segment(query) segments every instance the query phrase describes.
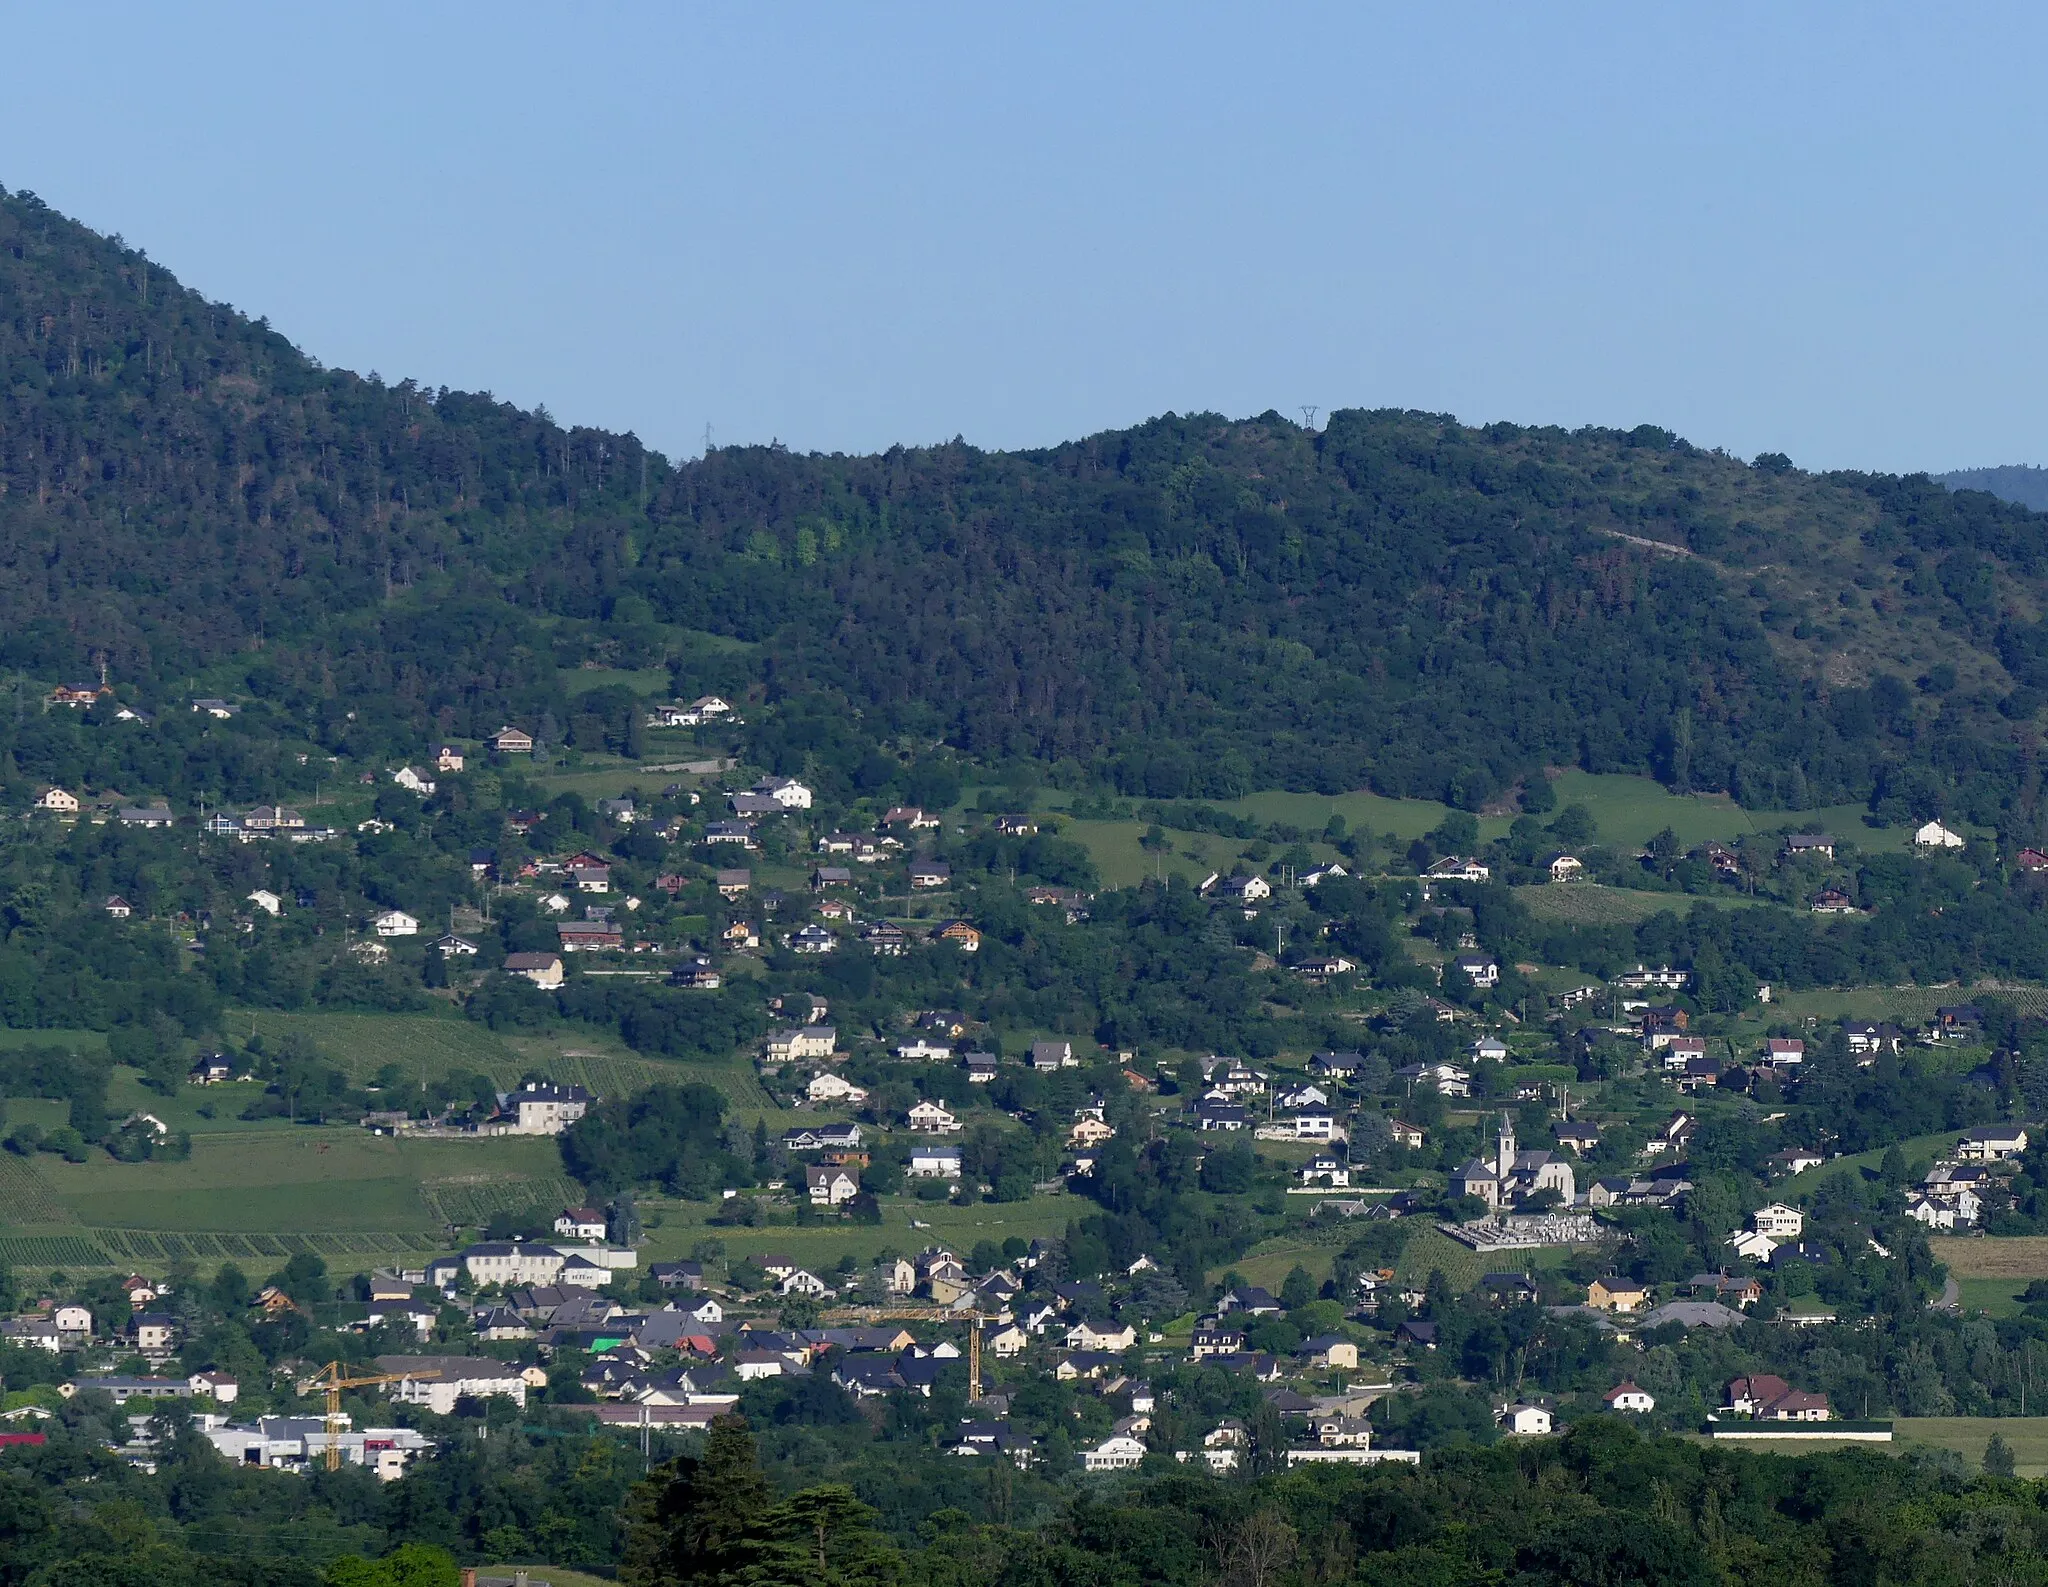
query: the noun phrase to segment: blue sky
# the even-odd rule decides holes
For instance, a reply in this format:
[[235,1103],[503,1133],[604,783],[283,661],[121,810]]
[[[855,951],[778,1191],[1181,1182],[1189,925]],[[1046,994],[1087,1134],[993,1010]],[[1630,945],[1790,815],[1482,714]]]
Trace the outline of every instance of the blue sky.
[[204,291],[270,320],[326,363],[490,391],[689,455],[703,437],[852,451],[963,436],[986,447],[1044,444],[1168,411],[1395,405],[1531,423],[1665,424],[1703,445],[1788,452],[1801,465],[1905,470],[2047,460],[2042,372],[2048,362],[2039,74],[2048,27],[2043,7],[1838,5],[944,5],[238,6],[199,2],[169,9],[72,3],[9,13],[10,87],[0,99],[0,181],[127,238]]

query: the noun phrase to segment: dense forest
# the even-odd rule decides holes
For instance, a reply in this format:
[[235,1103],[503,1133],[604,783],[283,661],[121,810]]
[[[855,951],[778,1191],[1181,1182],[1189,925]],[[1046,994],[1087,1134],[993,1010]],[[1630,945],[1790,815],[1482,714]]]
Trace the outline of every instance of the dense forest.
[[490,398],[324,369],[264,322],[203,298],[134,250],[64,219],[26,193],[0,199],[0,665],[15,671],[16,717],[36,687],[104,666],[145,703],[232,686],[312,744],[370,752],[429,732],[484,733],[511,716],[571,731],[559,669],[586,661],[671,666],[677,683],[815,703],[854,770],[866,748],[942,742],[970,758],[1073,762],[1131,794],[1211,797],[1272,785],[1433,795],[1477,807],[1547,763],[1654,772],[1676,787],[1726,789],[1750,805],[1794,807],[1869,796],[1908,766],[1989,806],[2033,807],[2035,728],[2048,680],[2039,520],[2025,509],[1926,478],[1800,473],[1774,454],[1746,464],[1646,425],[1631,431],[1464,427],[1439,414],[1345,411],[1314,432],[1278,417],[1171,416],[1040,452],[986,453],[961,442],[859,458],[728,448],[679,468],[626,436],[564,426]]

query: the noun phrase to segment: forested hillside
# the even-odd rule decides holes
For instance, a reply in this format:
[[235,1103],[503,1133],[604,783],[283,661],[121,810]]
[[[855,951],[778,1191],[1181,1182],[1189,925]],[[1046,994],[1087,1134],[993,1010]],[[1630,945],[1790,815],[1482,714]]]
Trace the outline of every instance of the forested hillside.
[[2048,676],[2041,518],[1979,491],[1951,492],[1924,476],[1804,475],[1775,455],[1744,463],[1658,430],[1474,429],[1425,413],[1340,411],[1315,433],[1271,413],[1246,421],[1173,415],[1043,452],[987,453],[960,442],[863,458],[730,448],[677,468],[628,437],[566,427],[491,399],[324,369],[263,322],[207,301],[142,256],[18,194],[0,201],[0,664],[17,674],[16,697],[99,664],[142,705],[235,686],[324,747],[570,715],[559,669],[592,659],[672,667],[676,683],[815,701],[842,758],[944,742],[968,758],[1066,760],[1132,794],[1215,797],[1266,785],[1432,795],[1476,808],[1547,763],[1654,772],[1678,788],[1726,789],[1750,805],[1800,807],[1916,787],[1987,818],[2035,796],[2031,767]]

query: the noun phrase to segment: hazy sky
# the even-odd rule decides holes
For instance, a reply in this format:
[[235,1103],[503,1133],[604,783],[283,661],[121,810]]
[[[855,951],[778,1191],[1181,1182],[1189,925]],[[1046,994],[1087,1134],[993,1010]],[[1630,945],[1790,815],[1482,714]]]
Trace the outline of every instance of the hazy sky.
[[324,362],[479,389],[694,454],[708,422],[717,439],[856,450],[964,436],[986,447],[1042,444],[1167,411],[1402,405],[1492,421],[1667,425],[1703,445],[1788,452],[1802,465],[1903,469],[2046,461],[2042,370],[2048,366],[2040,84],[2048,7],[2008,5],[1114,5],[593,5],[94,6],[9,7],[0,179],[147,250],[193,286],[270,320]]

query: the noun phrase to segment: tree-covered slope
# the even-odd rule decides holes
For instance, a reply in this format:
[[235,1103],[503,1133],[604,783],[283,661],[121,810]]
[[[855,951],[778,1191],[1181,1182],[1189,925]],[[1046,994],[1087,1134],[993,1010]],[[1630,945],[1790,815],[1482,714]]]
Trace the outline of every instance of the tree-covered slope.
[[1219,795],[1267,784],[1439,794],[1476,805],[1548,762],[1654,772],[1679,786],[1727,789],[1749,803],[1797,805],[1913,787],[1917,799],[1977,806],[2023,797],[2048,668],[2039,517],[1979,492],[1952,493],[1923,476],[1806,475],[1772,456],[1748,465],[1646,426],[1630,432],[1460,426],[1436,414],[1346,411],[1313,433],[1270,413],[1248,421],[1172,416],[1045,451],[988,454],[960,443],[859,458],[731,448],[677,469],[630,437],[569,428],[491,399],[325,370],[268,327],[185,288],[140,255],[19,195],[0,198],[0,664],[41,682],[106,659],[114,674],[156,699],[225,670],[320,741],[341,734],[352,709],[405,732],[478,732],[561,704],[557,665],[595,654],[694,664],[687,629],[748,640],[751,684],[773,698],[812,695],[878,745],[947,742],[969,756],[1071,759],[1137,793]]

